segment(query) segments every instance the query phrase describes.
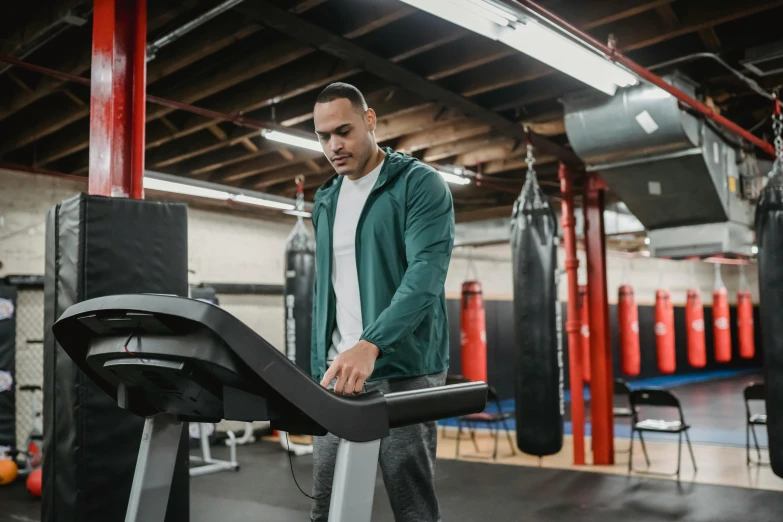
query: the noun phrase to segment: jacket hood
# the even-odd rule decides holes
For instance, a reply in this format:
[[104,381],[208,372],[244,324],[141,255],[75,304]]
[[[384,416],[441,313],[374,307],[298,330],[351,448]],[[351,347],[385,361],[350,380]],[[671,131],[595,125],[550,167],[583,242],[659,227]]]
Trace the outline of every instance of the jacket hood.
[[[381,171],[375,186],[379,187],[394,179],[409,168],[414,163],[418,161],[416,158],[397,152],[388,147],[381,147],[386,154]],[[314,199],[316,203],[323,199],[331,197],[337,190],[341,184],[343,175],[335,174],[318,189]]]

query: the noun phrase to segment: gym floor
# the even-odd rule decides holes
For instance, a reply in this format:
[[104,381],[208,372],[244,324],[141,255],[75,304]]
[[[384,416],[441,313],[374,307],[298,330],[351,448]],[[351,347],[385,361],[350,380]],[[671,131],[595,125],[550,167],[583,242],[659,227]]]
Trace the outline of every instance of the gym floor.
[[[744,405],[741,394],[742,387],[759,376],[742,375],[714,381],[688,384],[672,388],[681,399],[687,420],[703,431],[701,437],[717,434],[726,445],[700,441],[694,445],[699,471],[694,476],[687,454],[683,452],[683,473],[680,481],[627,473],[627,440],[618,433],[616,466],[574,468],[571,464],[571,439],[567,435],[563,451],[558,456],[542,459],[526,456],[508,457],[508,443],[501,439],[498,461],[478,460],[469,441],[463,440],[461,460],[454,460],[454,431],[439,443],[437,485],[444,521],[494,520],[555,521],[642,521],[737,522],[751,519],[755,522],[780,521],[783,510],[783,482],[766,467],[746,467],[745,462],[744,435]],[[226,472],[191,478],[191,520],[195,522],[286,521],[308,520],[309,501],[297,489],[291,476],[288,458],[277,442],[262,442],[238,448],[242,469],[237,473]],[[29,497],[21,479],[0,489],[0,522],[39,522],[40,503]],[[664,471],[674,470],[677,444],[656,440],[647,442],[653,469]],[[373,521],[393,521],[380,476],[377,483]],[[312,459],[306,456],[292,458],[297,479],[306,492],[310,492]],[[492,447],[489,433],[479,433],[479,444],[485,457]],[[217,458],[227,458],[226,448],[216,446],[213,451]],[[636,467],[644,465],[640,451],[636,453]]]

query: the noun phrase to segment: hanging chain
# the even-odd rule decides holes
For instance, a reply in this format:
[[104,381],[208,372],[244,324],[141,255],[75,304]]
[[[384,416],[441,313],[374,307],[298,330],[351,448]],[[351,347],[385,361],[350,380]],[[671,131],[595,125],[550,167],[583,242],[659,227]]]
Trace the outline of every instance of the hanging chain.
[[775,105],[772,120],[772,124],[774,136],[774,143],[776,154],[775,164],[773,166],[773,172],[783,172],[783,114],[781,114],[780,100],[779,99],[777,93],[774,93],[774,99]]
[[527,168],[527,179],[536,179],[536,173],[534,167],[536,161],[533,152],[533,146],[529,141],[526,146],[527,148],[526,162]]
[[299,220],[302,220],[305,206],[304,197],[304,176],[300,174],[296,176],[295,180],[297,187],[296,201],[295,204],[298,215]]

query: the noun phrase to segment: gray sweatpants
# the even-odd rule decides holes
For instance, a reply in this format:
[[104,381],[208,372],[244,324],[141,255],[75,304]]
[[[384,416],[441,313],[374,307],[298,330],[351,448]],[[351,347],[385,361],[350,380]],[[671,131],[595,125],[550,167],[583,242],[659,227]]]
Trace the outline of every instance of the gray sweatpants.
[[[390,430],[390,435],[381,440],[379,461],[384,483],[396,522],[440,522],[441,517],[434,487],[434,475],[437,439],[437,422],[429,422]],[[315,437],[313,445],[314,478],[313,497],[320,499],[312,501],[311,522],[327,522],[331,497],[329,496],[332,486],[335,463],[339,439],[330,433],[323,437]],[[445,385],[446,372],[413,378],[377,381],[366,384],[366,391],[378,390],[384,393],[388,393],[435,387]]]

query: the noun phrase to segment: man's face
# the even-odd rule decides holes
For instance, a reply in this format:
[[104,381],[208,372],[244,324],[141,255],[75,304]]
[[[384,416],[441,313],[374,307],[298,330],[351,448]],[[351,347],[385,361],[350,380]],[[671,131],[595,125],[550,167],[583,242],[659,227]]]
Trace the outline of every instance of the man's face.
[[360,173],[371,156],[376,145],[372,134],[375,129],[375,113],[370,109],[366,111],[360,111],[353,107],[348,99],[343,98],[324,103],[316,103],[314,110],[314,120],[316,132],[325,155],[337,173],[341,175],[351,175]]

